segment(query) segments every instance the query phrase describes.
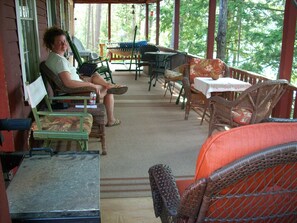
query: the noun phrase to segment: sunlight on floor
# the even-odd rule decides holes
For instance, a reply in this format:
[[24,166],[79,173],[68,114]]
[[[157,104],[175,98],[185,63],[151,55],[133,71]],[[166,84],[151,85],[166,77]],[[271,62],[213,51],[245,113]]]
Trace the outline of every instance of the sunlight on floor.
[[143,197],[141,198],[124,198],[102,199],[100,200],[101,210],[101,222],[108,223],[160,223],[160,219],[155,217],[153,209],[152,197]]

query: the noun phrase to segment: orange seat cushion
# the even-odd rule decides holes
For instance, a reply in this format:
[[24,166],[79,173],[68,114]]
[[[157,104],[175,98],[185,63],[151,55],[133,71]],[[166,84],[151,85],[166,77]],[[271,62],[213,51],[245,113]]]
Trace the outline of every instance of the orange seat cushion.
[[216,170],[238,159],[262,149],[280,144],[297,141],[297,123],[262,123],[258,124],[249,125],[236,128],[215,134],[208,138],[203,145],[198,155],[196,165],[195,180],[207,177]]

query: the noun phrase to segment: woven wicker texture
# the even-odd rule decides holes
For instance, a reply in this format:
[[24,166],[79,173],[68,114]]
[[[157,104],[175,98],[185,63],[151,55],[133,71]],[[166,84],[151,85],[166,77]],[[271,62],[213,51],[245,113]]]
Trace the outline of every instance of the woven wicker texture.
[[199,213],[198,222],[210,221],[211,222],[236,222],[268,222],[295,222],[297,215],[297,192],[296,188],[297,184],[297,143],[295,142],[274,147],[268,149],[251,155],[235,162],[215,172],[209,177],[209,181],[203,198],[203,202]]

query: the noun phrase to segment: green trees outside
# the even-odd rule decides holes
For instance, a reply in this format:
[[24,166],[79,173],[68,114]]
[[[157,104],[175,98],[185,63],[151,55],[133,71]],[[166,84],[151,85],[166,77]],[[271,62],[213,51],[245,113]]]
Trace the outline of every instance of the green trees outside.
[[[284,11],[285,0],[247,0],[243,1],[233,0],[224,0],[227,4],[227,18],[224,61],[231,66],[264,75],[270,78],[276,78],[278,73],[281,49]],[[180,17],[180,29],[179,50],[188,52],[199,57],[206,57],[206,45],[208,22],[208,1],[202,0],[181,0]],[[134,6],[134,15],[132,11],[133,6],[130,4],[112,4],[112,41],[131,41],[135,24],[139,27],[137,39],[141,40],[145,39],[144,34],[145,6],[138,4]],[[173,48],[173,34],[174,0],[162,0],[160,10],[160,37],[159,44],[162,46]],[[101,26],[100,35],[97,42],[107,42],[107,5],[103,5],[101,15]],[[149,10],[150,14],[149,23],[150,28],[149,41],[155,43],[155,4],[151,4]],[[297,75],[297,49],[295,49],[295,54],[293,64],[292,79],[292,83],[296,83]],[[219,10],[220,0],[217,0],[216,23],[216,35],[218,34],[219,14]],[[83,25],[80,25],[79,30],[83,30]],[[218,52],[217,47],[215,43],[215,52]],[[81,34],[86,35],[85,29]]]
[[[243,1],[233,0],[228,0],[227,15],[226,46],[226,53],[223,59],[230,66],[264,75],[270,78],[276,78],[278,73],[280,58],[285,0],[247,0]],[[180,19],[180,32],[179,49],[201,57],[206,57],[206,45],[208,18],[208,1],[198,0],[181,0]],[[161,11],[161,32],[169,33],[172,29],[172,14],[174,5],[174,1],[170,0],[163,0]],[[292,75],[292,83],[296,83],[297,73],[297,48],[295,52]],[[219,21],[219,9],[220,1],[217,0],[216,35],[220,27],[218,27]],[[163,45],[170,47],[170,42],[167,40],[159,43]],[[217,45],[215,43],[215,52],[218,52]]]

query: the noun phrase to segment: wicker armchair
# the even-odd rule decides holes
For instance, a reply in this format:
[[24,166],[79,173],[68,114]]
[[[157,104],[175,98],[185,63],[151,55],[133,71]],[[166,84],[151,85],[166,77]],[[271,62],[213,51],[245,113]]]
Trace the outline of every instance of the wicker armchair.
[[190,182],[176,181],[169,167],[161,164],[155,165],[149,169],[149,176],[155,213],[156,217],[160,217],[162,223],[173,222],[286,222],[296,222],[297,212],[297,123],[262,123],[233,129],[209,137],[203,145],[197,159],[195,178]]
[[273,109],[278,102],[285,91],[285,89],[288,84],[287,80],[269,80],[254,85],[250,87],[240,94],[235,100],[231,101],[225,99],[219,96],[214,96],[209,99],[210,107],[210,111],[211,115],[209,129],[209,135],[211,135],[214,130],[219,130],[227,128],[231,128],[249,124],[253,124],[261,122],[263,119],[268,118],[271,114]]
[[203,112],[200,125],[202,124],[208,107],[208,101],[204,95],[199,91],[198,91],[192,86],[195,77],[212,77],[216,78],[220,76],[223,77],[229,76],[229,68],[222,60],[218,59],[205,59],[193,58],[190,63],[189,71],[185,77],[186,78],[183,82],[184,89],[185,93],[185,97],[187,100],[185,110],[185,120],[188,120],[189,113],[192,107],[198,114],[202,108]]

